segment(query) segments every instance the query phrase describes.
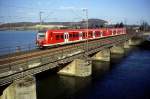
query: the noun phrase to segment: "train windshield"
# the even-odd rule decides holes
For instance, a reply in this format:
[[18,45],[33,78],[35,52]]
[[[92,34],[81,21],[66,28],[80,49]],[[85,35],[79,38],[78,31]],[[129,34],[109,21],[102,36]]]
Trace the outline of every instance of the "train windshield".
[[38,33],[38,39],[44,39],[45,37],[45,33]]

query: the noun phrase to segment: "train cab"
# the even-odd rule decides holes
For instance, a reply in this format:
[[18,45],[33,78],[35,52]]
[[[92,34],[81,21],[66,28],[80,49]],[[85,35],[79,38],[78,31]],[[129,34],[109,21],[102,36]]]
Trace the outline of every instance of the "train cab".
[[46,39],[46,30],[42,30],[38,31],[36,39],[36,43],[39,48],[43,48],[43,44],[45,43]]

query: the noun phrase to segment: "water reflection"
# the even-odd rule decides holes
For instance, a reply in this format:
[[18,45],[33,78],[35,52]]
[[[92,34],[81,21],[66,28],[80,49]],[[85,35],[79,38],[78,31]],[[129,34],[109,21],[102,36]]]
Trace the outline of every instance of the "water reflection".
[[[98,77],[98,78],[104,74],[105,72],[109,70],[109,66],[110,64],[109,62],[99,61],[93,61],[92,64],[93,65],[92,68],[93,68],[92,71],[93,72],[91,76],[87,77],[80,77],[64,76],[56,74],[52,71],[46,72],[48,73],[43,73],[42,76],[42,78],[37,76],[37,99],[75,99],[82,94],[84,94],[84,92],[91,87],[93,81],[91,81],[97,79],[94,77]],[[43,76],[44,76],[46,77],[43,78]]]
[[37,93],[38,99],[71,99],[75,97],[77,93],[84,89],[85,87],[86,89],[89,84],[90,86],[91,78],[91,77],[80,78],[78,77],[63,76],[59,75],[55,74],[57,75],[52,75],[49,77],[45,79],[40,80],[40,82],[37,81],[38,84],[36,85],[38,86]]

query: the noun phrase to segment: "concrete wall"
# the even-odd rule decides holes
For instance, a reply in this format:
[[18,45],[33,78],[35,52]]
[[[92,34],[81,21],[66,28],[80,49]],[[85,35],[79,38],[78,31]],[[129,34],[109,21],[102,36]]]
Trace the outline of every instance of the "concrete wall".
[[87,60],[80,59],[76,59],[70,63],[57,73],[60,74],[72,76],[78,76],[83,77],[91,75],[91,64],[86,61]]
[[17,81],[15,81],[9,86],[5,89],[1,97],[0,98],[1,99],[36,99],[36,87],[35,80],[32,78],[27,78]]

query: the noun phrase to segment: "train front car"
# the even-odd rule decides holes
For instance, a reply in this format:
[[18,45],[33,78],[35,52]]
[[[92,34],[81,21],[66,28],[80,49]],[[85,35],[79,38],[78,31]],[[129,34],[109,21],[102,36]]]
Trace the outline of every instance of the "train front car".
[[46,30],[41,30],[39,31],[38,32],[36,38],[36,45],[39,46],[37,47],[41,49],[44,48],[44,45],[46,41]]

